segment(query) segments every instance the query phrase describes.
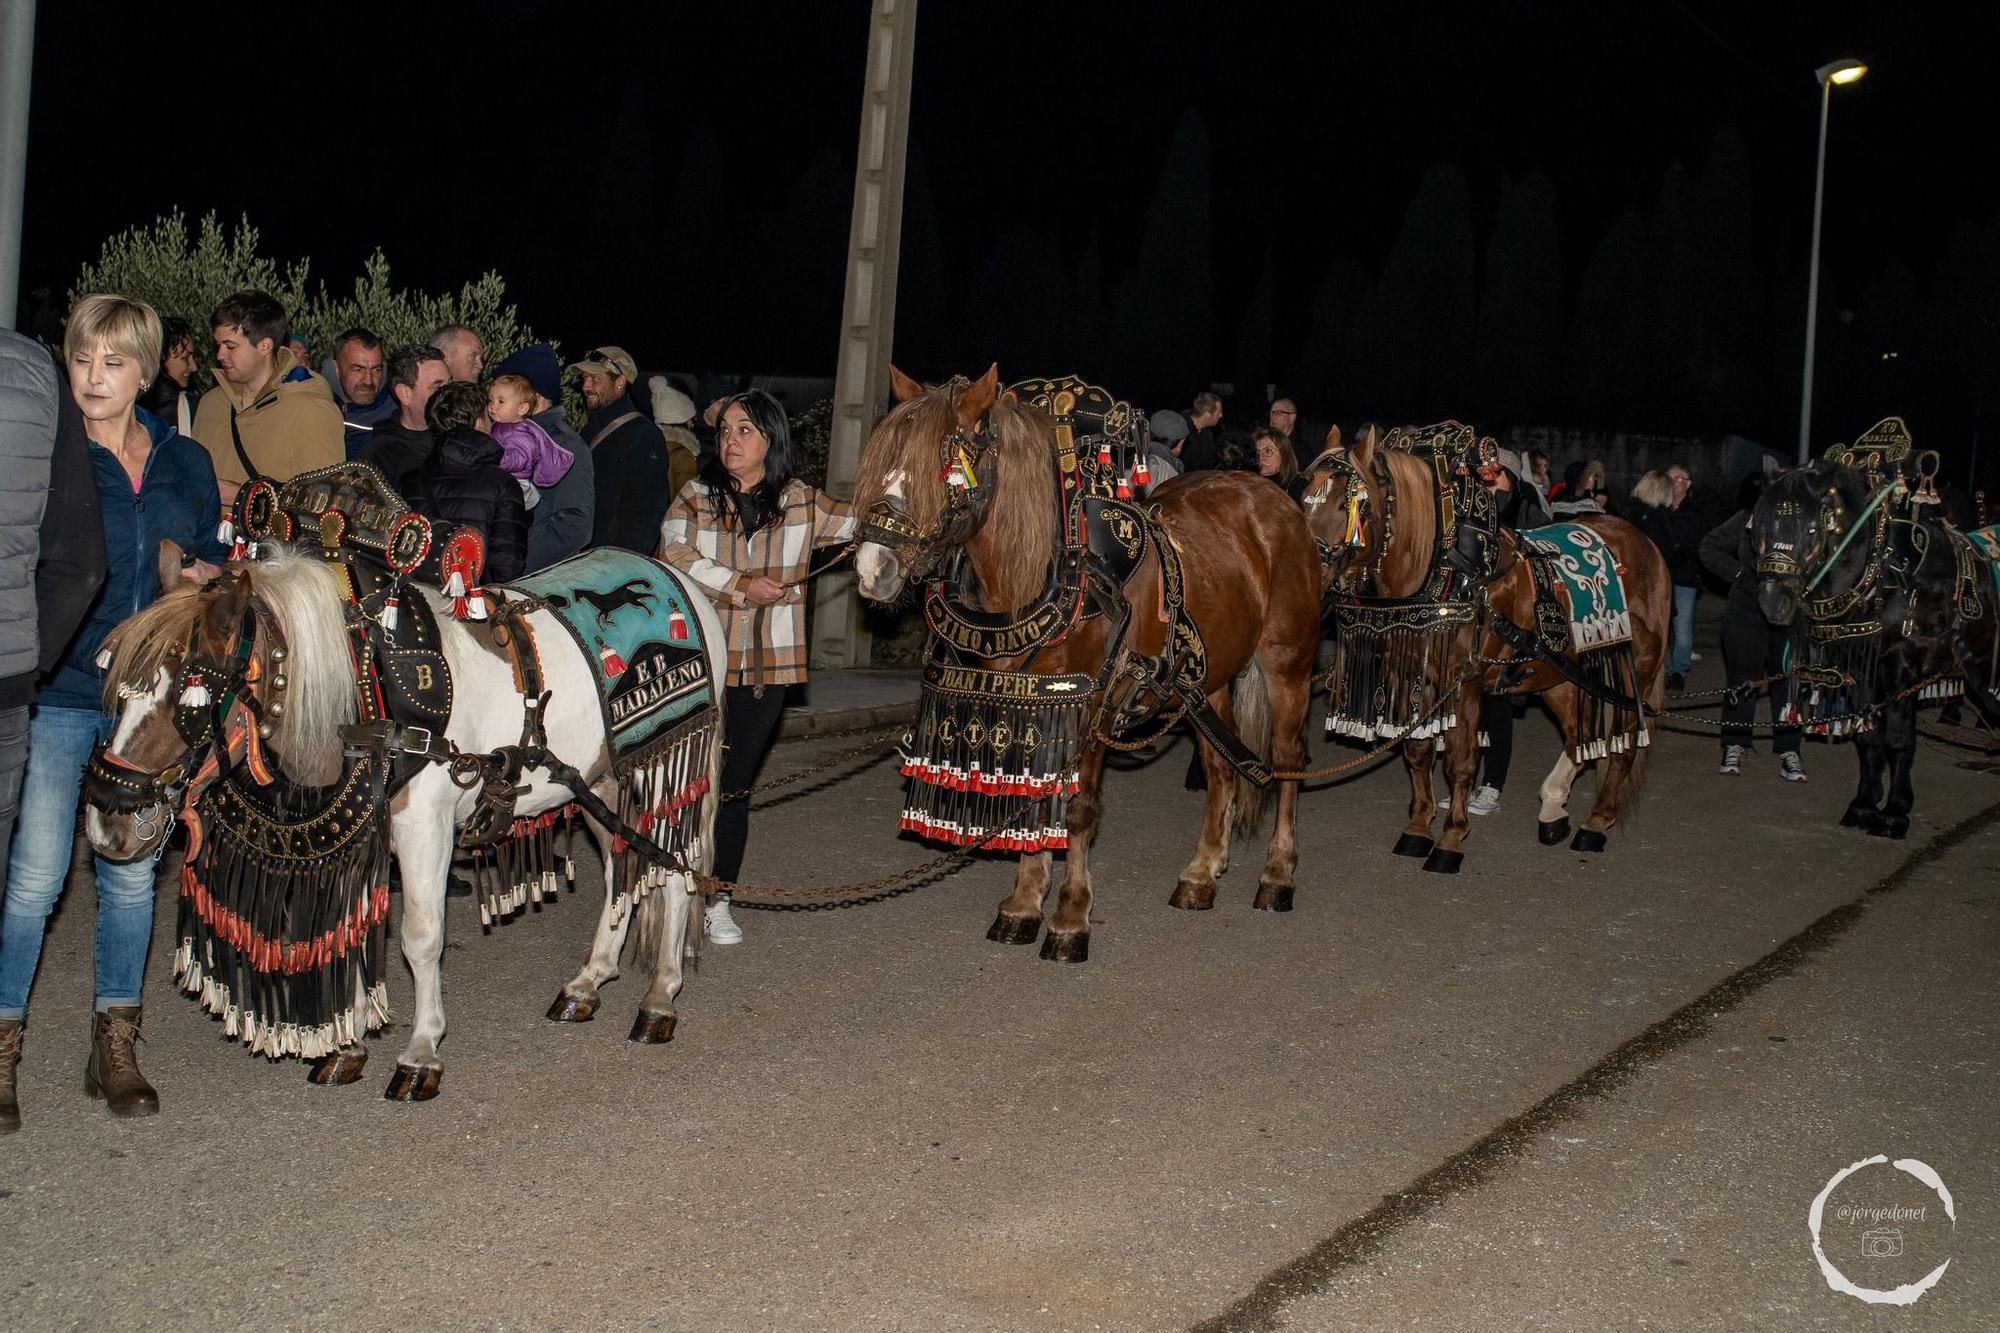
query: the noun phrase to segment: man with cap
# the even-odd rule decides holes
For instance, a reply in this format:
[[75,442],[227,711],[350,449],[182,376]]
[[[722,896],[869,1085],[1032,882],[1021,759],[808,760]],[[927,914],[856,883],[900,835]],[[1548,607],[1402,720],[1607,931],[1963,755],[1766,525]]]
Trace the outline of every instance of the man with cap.
[[597,502],[593,453],[567,423],[560,405],[560,366],[554,350],[546,343],[536,343],[510,354],[497,366],[496,375],[520,374],[534,386],[535,397],[530,419],[573,455],[572,465],[557,482],[542,491],[540,501],[530,513],[526,568],[531,573],[566,559],[590,545]]
[[665,442],[657,425],[638,409],[629,392],[638,372],[631,356],[619,346],[594,347],[571,366],[582,374],[582,390],[588,412],[585,434],[596,477],[596,504],[591,545],[614,545],[650,556],[659,546],[661,523],[673,498]]
[[1181,459],[1182,449],[1190,434],[1188,420],[1178,411],[1163,409],[1152,414],[1149,420],[1148,464],[1155,484],[1173,476],[1180,475],[1185,469]]

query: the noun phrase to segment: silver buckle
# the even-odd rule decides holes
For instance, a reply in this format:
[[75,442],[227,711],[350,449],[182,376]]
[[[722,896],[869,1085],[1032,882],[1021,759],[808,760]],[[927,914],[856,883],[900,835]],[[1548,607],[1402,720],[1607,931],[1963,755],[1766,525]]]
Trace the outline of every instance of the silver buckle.
[[[425,754],[430,752],[434,743],[434,737],[431,729],[420,727],[405,727],[402,731],[398,747],[399,751],[406,754]],[[423,738],[421,743],[413,743],[413,738],[419,735]]]

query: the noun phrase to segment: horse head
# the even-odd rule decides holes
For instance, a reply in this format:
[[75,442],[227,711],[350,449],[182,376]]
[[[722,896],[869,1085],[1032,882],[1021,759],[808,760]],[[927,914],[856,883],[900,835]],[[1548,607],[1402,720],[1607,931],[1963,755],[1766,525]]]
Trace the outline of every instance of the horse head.
[[[1842,548],[1842,542],[1867,503],[1867,482],[1860,473],[1823,461],[1784,474],[1765,488],[1749,521],[1749,541],[1760,611],[1773,626],[1790,626],[1807,594],[1826,583],[1822,596],[1854,584],[1867,557],[1867,542]],[[1854,568],[1852,579],[1834,574],[1835,566]]]
[[859,530],[856,566],[861,593],[875,602],[894,602],[907,582],[917,582],[929,575],[943,556],[969,539],[984,519],[993,494],[996,469],[993,422],[1000,387],[996,364],[974,383],[959,377],[927,389],[891,366],[891,385],[897,405],[873,430],[858,463],[854,505],[864,516]]
[[159,851],[190,787],[198,789],[228,762],[246,761],[260,781],[273,780],[266,755],[289,782],[323,787],[340,776],[343,759],[340,729],[355,718],[355,693],[341,588],[332,568],[314,558],[283,553],[256,563],[238,562],[201,587],[182,580],[178,547],[164,541],[160,556],[161,597],[115,628],[105,642],[105,703],[118,717],[112,737],[93,755],[84,778],[89,805],[84,827],[92,847],[110,860],[128,860]]
[[1376,494],[1377,454],[1381,445],[1375,426],[1369,425],[1351,446],[1343,447],[1337,426],[1329,432],[1324,450],[1303,470],[1307,479],[1301,498],[1314,536],[1331,555],[1323,570],[1327,586],[1357,592],[1360,578],[1372,565],[1381,545],[1381,517]]

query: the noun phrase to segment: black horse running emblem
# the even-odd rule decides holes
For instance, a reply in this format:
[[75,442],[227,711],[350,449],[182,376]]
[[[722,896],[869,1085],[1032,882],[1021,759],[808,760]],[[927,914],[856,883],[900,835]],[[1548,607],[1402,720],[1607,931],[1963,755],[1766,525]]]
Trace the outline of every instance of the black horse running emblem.
[[[608,628],[616,612],[624,607],[636,607],[646,616],[651,616],[651,604],[657,600],[657,594],[649,591],[647,582],[642,579],[632,579],[612,589],[601,591],[584,588],[572,588],[573,600],[587,603],[596,608],[596,623],[599,628]],[[569,606],[570,601],[554,594],[543,599],[558,608]]]

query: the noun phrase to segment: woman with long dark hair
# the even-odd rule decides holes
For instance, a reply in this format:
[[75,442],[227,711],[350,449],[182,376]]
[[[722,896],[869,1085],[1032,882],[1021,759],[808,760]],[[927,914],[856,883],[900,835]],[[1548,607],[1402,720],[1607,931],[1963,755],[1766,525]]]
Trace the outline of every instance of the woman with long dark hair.
[[[751,787],[776,734],[788,687],[808,678],[803,589],[813,549],[848,541],[856,525],[850,505],[798,480],[789,423],[781,405],[765,391],[753,389],[724,398],[711,410],[718,427],[717,449],[670,504],[661,529],[660,558],[693,577],[717,605],[728,642],[723,795]],[[725,882],[737,879],[747,841],[749,808],[747,799],[725,800],[717,817],[714,875]],[[709,904],[704,921],[707,938],[719,945],[740,942],[743,933],[730,914],[729,895],[724,891]]]

